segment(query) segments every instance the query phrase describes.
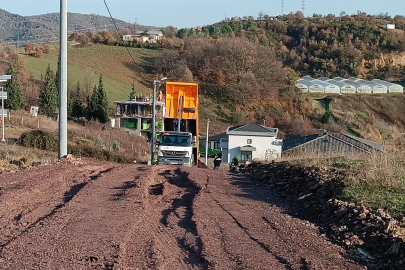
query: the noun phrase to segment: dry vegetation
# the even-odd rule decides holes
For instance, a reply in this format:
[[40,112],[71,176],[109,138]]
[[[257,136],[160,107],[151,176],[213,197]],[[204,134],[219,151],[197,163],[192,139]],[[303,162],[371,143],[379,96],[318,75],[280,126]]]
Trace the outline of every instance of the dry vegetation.
[[340,171],[346,175],[345,180],[345,186],[340,195],[341,198],[350,201],[361,201],[366,205],[377,208],[387,208],[391,212],[405,214],[405,152],[401,151],[396,152],[380,153],[376,153],[369,155],[353,155],[345,157],[339,157],[335,154],[327,155],[316,155],[307,153],[303,153],[283,159],[283,161],[302,166],[307,166],[326,167]]
[[[93,121],[91,122],[86,122],[84,126],[70,121],[68,125],[69,135],[69,148],[71,153],[79,156],[92,157],[102,159],[108,159],[123,162],[131,162],[144,163],[149,159],[150,147],[149,143],[143,138],[132,135],[122,130],[113,129]],[[13,138],[15,142],[20,138],[21,134],[35,130],[40,130],[56,138],[58,127],[57,121],[44,117],[33,118],[25,113],[16,113],[11,116],[11,122],[6,121],[6,125],[12,124],[6,130],[6,134],[8,138]],[[46,150],[57,151],[53,146]]]

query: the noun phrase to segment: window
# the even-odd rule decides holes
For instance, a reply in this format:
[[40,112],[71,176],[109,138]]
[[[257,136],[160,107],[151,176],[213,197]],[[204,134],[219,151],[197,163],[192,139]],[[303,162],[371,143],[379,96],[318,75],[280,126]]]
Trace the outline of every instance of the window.
[[241,151],[241,161],[243,162],[248,161],[252,161],[252,152],[250,151]]
[[220,143],[218,142],[214,142],[214,146],[213,149],[218,150],[216,149],[220,149]]
[[252,139],[247,139],[247,144],[252,144]]

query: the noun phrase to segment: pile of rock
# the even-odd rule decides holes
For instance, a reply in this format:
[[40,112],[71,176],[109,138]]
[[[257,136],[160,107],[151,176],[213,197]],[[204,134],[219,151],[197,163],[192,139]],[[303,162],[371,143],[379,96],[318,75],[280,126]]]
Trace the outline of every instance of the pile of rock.
[[278,192],[283,194],[292,199],[299,202],[300,208],[299,216],[312,221],[319,225],[322,231],[333,241],[355,252],[354,257],[356,257],[371,268],[380,267],[379,269],[405,269],[405,231],[403,227],[405,223],[405,218],[400,216],[394,218],[385,209],[374,209],[364,206],[361,202],[353,203],[342,201],[337,199],[339,192],[344,186],[345,172],[319,167],[304,167],[296,166],[286,163],[274,163],[272,164],[252,164],[241,171],[251,176],[252,179],[260,181]]
[[85,164],[85,162],[81,159],[83,158],[79,158],[74,156],[70,154],[68,154],[68,155],[59,160],[58,163],[70,163],[74,165],[78,165]]

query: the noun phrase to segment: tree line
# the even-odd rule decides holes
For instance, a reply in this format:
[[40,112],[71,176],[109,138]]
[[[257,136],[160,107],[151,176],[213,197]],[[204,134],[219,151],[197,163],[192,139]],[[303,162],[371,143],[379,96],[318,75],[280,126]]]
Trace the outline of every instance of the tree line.
[[[77,83],[76,90],[73,96],[68,87],[68,117],[72,119],[76,119],[84,117],[89,120],[97,120],[103,123],[109,122],[108,101],[106,91],[104,87],[102,74],[100,76],[98,86],[94,86],[92,95],[87,98],[86,106],[83,100],[83,96],[81,90],[80,83]],[[39,93],[39,97],[38,104],[40,113],[49,117],[53,117],[59,105],[59,62],[58,64],[58,69],[55,73],[48,64],[48,66],[44,76],[40,83],[41,87]],[[6,82],[3,89],[8,93],[8,98],[5,102],[5,108],[12,110],[17,110],[25,108],[25,104],[18,77],[18,76],[11,64],[5,73],[8,75],[12,75],[12,79]]]
[[[90,98],[88,96],[87,106],[84,104],[79,81],[77,84],[75,94],[73,98],[68,88],[68,116],[71,118],[80,118],[84,117],[90,120],[97,120],[103,123],[109,122],[108,103],[107,95],[104,87],[102,74],[100,76],[98,86],[94,86],[93,92]],[[55,75],[54,71],[48,66],[42,84],[42,88],[40,92],[39,103],[39,111],[49,117],[53,116],[59,104],[58,98],[59,94],[59,68]]]
[[[277,59],[281,60],[285,66],[291,67],[303,75],[333,77],[338,76],[342,77],[359,76],[367,77],[368,79],[392,77],[394,73],[398,79],[405,78],[405,69],[399,69],[395,67],[377,67],[370,62],[380,59],[384,53],[395,52],[405,52],[405,36],[402,32],[385,30],[383,26],[389,23],[395,24],[397,29],[405,30],[405,17],[397,15],[393,18],[385,14],[381,14],[373,16],[360,11],[353,15],[348,15],[342,11],[340,17],[330,14],[326,16],[315,14],[309,18],[305,18],[301,12],[293,13],[275,18],[255,20],[253,17],[237,18],[228,19],[218,23],[200,28],[184,29],[178,30],[172,27],[167,27],[163,33],[169,40],[162,43],[165,48],[172,48],[179,44],[178,39],[183,40],[194,38],[246,38],[250,41],[270,48],[276,53]],[[262,13],[258,18],[266,18]],[[184,44],[180,43],[180,48],[184,49]]]

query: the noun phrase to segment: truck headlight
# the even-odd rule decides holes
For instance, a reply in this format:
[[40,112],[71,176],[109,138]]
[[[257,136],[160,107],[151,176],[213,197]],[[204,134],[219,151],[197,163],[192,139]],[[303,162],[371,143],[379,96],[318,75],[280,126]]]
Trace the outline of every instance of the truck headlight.
[[161,157],[163,156],[162,150],[161,152],[159,149],[158,154],[158,156]]
[[187,152],[185,157],[188,157],[186,158],[190,157],[190,152]]

